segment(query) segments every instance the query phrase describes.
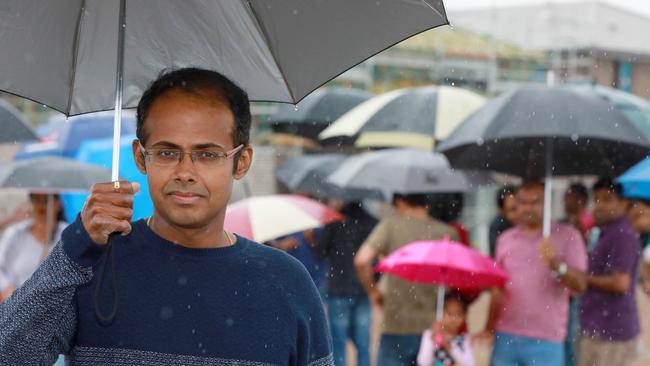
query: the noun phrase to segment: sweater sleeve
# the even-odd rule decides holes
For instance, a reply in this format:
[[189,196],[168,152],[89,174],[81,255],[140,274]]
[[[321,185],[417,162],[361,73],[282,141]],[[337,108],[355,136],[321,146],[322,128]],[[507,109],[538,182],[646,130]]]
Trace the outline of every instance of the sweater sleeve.
[[289,308],[293,311],[295,319],[295,346],[291,353],[289,365],[294,366],[334,366],[331,341],[323,304],[317,289],[307,271],[297,260],[291,258],[290,272],[286,277],[287,281],[283,286]]
[[52,364],[60,353],[66,354],[71,351],[76,330],[76,308],[74,300],[76,288],[90,281],[92,277],[92,265],[81,265],[95,263],[101,253],[101,248],[90,240],[79,219],[63,232],[62,239],[55,247],[50,254],[28,281],[15,291],[11,297],[0,305],[0,360],[9,361],[16,365],[37,365]]

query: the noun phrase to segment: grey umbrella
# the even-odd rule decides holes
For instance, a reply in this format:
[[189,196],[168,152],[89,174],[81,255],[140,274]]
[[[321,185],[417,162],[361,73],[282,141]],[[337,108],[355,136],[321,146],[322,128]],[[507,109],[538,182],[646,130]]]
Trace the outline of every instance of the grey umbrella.
[[276,173],[276,177],[293,192],[300,192],[309,193],[319,198],[337,198],[346,201],[357,201],[365,199],[379,199],[383,198],[380,191],[372,189],[345,189],[327,182],[327,177],[337,169],[349,156],[342,154],[319,154],[317,155],[308,155],[292,158],[288,160],[277,169]]
[[464,174],[451,168],[445,157],[441,154],[422,150],[410,149],[388,149],[364,153],[350,158],[330,175],[327,181],[342,188],[380,190],[387,196],[394,194],[458,192],[465,191],[470,188],[470,183]]
[[[216,70],[233,79],[248,92],[251,100],[264,101],[297,102],[313,90],[356,64],[390,46],[415,34],[448,23],[442,0],[395,0],[379,2],[375,0],[230,0],[137,0],[73,0],[69,1],[7,0],[0,5],[0,70],[4,74],[0,81],[0,89],[47,105],[68,115],[73,115],[115,108],[115,139],[119,140],[121,109],[135,107],[143,91],[161,70],[191,66]],[[118,180],[119,144],[116,140],[113,160],[112,181]],[[114,83],[115,89],[106,87]]]
[[332,88],[326,88],[317,90],[310,94],[295,106],[285,104],[281,105],[277,113],[272,116],[265,122],[273,126],[274,131],[294,134],[310,138],[314,140],[318,139],[318,134],[339,117],[354,107],[372,97],[370,93],[354,89]]
[[59,157],[44,157],[26,160],[15,161],[0,166],[0,188],[18,188],[41,193],[57,193],[89,190],[94,183],[103,182],[110,180],[110,170],[104,168]]
[[[650,153],[650,144],[646,137],[617,109],[600,98],[563,87],[529,86],[506,93],[488,103],[465,120],[447,139],[439,145],[438,150],[447,156],[452,166],[462,169],[475,169],[490,170],[517,175],[527,178],[547,178],[547,199],[550,195],[550,177],[554,175],[617,175]],[[545,234],[550,228],[550,199],[545,207]]]
[[6,101],[0,99],[0,143],[12,142],[30,140],[36,140],[38,136],[19,111]]

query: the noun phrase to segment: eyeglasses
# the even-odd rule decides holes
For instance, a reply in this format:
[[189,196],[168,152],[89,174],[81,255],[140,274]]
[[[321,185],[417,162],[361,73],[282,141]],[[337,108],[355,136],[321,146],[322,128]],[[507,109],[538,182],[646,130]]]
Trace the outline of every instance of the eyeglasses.
[[219,166],[224,164],[226,160],[238,153],[244,146],[243,144],[231,150],[224,152],[220,151],[202,150],[194,150],[189,152],[185,152],[179,149],[165,148],[145,149],[140,144],[140,149],[146,160],[149,163],[161,166],[174,166],[181,162],[183,158],[186,154],[190,155],[192,162],[197,165],[209,167]]

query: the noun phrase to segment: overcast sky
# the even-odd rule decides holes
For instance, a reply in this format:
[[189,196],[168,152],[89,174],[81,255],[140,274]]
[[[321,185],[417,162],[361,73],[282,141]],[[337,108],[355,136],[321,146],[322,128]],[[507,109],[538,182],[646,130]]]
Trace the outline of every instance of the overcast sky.
[[[583,0],[443,0],[446,8],[451,16],[453,16],[453,10],[459,10],[477,8],[495,7],[507,5],[528,4],[536,4],[552,2],[562,3],[575,2],[586,2]],[[601,2],[607,3],[645,15],[650,17],[650,1],[644,0],[601,0]]]

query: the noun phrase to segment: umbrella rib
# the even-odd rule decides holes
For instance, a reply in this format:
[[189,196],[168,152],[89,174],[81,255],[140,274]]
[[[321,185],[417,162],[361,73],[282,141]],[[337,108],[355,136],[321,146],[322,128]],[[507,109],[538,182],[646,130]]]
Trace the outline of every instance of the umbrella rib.
[[85,10],[86,4],[86,0],[82,0],[80,8],[75,31],[75,35],[72,52],[72,66],[70,78],[69,83],[69,91],[67,104],[66,108],[65,115],[69,115],[71,108],[72,101],[73,97],[74,86],[76,77],[76,73],[78,50],[79,46],[81,29],[81,25],[83,21]]
[[251,3],[251,0],[245,0],[246,3],[251,15],[261,34],[266,42],[266,45],[273,59],[278,70],[282,76],[282,80],[294,104],[297,104],[297,101],[293,91],[289,85],[288,80],[286,74],[278,60],[278,58],[274,50],[270,45],[270,39],[266,30]]

